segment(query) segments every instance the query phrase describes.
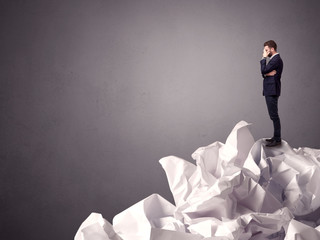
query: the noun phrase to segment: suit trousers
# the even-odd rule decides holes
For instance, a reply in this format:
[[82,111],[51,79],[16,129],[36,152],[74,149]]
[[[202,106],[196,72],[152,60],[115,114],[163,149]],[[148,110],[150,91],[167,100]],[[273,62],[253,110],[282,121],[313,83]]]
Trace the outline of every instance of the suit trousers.
[[271,96],[265,96],[267,108],[268,108],[268,111],[270,118],[273,122],[274,129],[274,133],[273,138],[277,141],[281,141],[281,126],[280,119],[278,113],[278,102],[279,96],[273,95]]

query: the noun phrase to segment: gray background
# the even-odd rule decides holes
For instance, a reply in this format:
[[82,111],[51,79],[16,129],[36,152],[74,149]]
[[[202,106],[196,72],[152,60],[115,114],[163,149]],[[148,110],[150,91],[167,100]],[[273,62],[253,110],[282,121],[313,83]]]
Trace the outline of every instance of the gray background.
[[253,123],[251,128],[255,140],[272,135],[272,127],[262,95],[262,80],[259,70],[263,44],[266,40],[273,39],[278,43],[280,53],[284,61],[283,90],[279,105],[283,129],[283,137],[291,146],[320,148],[319,135],[320,112],[319,77],[320,9],[318,1],[253,1],[203,0],[199,1],[149,0],[141,1],[67,0],[0,0],[0,65],[1,75],[0,98],[1,102],[0,179],[1,202],[0,221],[1,239],[72,239],[79,226],[91,212],[100,212],[109,222],[118,213],[153,193],[158,193],[167,199],[173,201],[164,172],[158,162],[160,158],[170,155],[176,155],[190,161],[192,152],[198,148],[216,141],[225,142],[227,136],[237,122],[244,120]]

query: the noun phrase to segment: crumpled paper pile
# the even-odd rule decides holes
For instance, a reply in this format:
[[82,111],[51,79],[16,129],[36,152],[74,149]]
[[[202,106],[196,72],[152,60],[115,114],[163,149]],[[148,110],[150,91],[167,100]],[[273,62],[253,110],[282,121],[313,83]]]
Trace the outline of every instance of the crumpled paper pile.
[[248,123],[242,120],[233,129],[227,139],[225,144],[219,142],[197,149],[192,155],[196,165],[175,156],[170,156],[163,158],[159,161],[166,173],[170,189],[174,198],[175,206],[156,193],[139,202],[114,217],[112,225],[103,218],[101,214],[93,213],[83,222],[75,236],[74,240],[194,240],[202,239],[211,240],[249,240],[262,239],[292,240],[299,239],[320,240],[320,216],[315,214],[320,205],[320,150],[308,148],[293,149],[284,140],[281,146],[272,148],[265,148],[265,141],[261,139],[255,142],[250,132]]

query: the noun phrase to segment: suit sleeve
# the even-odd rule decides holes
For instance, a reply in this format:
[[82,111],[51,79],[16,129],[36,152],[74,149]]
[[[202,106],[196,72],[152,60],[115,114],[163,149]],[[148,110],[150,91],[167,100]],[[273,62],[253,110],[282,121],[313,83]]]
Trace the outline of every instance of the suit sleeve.
[[267,66],[266,63],[266,59],[262,59],[260,62],[261,68],[261,74],[263,75],[268,73],[272,71],[277,69],[278,68],[280,63],[280,59],[278,58],[279,59],[274,59],[273,61],[271,60],[268,64]]

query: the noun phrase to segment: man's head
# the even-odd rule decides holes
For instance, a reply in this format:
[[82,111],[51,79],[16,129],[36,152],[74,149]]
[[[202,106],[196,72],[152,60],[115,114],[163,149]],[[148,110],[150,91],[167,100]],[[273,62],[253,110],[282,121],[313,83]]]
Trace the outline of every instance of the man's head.
[[277,44],[274,42],[276,41],[270,40],[264,43],[264,50],[268,52],[268,57],[270,57],[276,53],[277,51]]

